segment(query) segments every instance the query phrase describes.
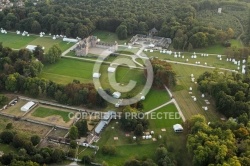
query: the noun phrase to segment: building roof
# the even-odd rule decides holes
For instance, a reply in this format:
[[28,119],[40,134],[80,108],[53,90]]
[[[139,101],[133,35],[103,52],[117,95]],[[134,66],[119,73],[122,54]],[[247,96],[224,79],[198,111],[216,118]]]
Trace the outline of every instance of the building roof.
[[95,129],[95,133],[99,134],[103,129],[105,127],[106,123],[105,121],[100,121],[96,127]]
[[63,38],[63,41],[70,42],[74,42],[75,43],[79,41],[77,39],[69,38]]
[[25,111],[25,112],[29,110],[34,104],[35,106],[35,103],[31,101],[27,103],[22,107],[21,106],[21,111]]

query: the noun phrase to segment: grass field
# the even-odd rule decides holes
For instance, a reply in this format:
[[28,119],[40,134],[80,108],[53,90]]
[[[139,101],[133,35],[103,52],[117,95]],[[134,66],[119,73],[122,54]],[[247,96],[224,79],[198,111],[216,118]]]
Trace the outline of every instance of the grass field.
[[27,46],[26,45],[31,42],[37,38],[37,36],[32,36],[34,35],[28,36],[30,37],[14,34],[16,33],[12,33],[4,34],[0,33],[0,42],[3,42],[3,46],[12,48],[17,49],[23,48]]
[[40,45],[44,47],[45,47],[45,52],[49,50],[49,48],[55,44],[58,44],[62,51],[64,51],[68,49],[69,48],[75,44],[73,43],[71,43],[65,42],[60,39],[53,40],[52,38],[48,37],[39,37],[29,43],[27,44],[32,45]]
[[60,137],[64,137],[68,132],[68,130],[58,129],[59,128],[55,129],[49,133],[49,136]]
[[151,88],[149,92],[146,96],[145,100],[142,102],[144,107],[143,110],[144,112],[149,111],[152,109],[153,109],[163,104],[164,104],[170,100],[170,97],[166,90],[156,89]]
[[[97,162],[101,163],[102,161],[106,161],[109,165],[113,165],[120,166],[124,165],[125,161],[133,158],[137,158],[142,159],[148,157],[155,159],[155,152],[158,146],[161,145],[169,146],[173,147],[172,153],[178,161],[178,165],[182,166],[191,165],[190,157],[187,153],[186,144],[185,146],[186,133],[174,133],[172,127],[166,127],[165,125],[166,131],[164,132],[156,130],[161,127],[165,124],[159,121],[155,123],[150,122],[150,130],[154,130],[158,132],[153,137],[157,138],[158,134],[162,136],[162,139],[158,139],[155,143],[151,140],[142,140],[140,144],[135,143],[135,141],[130,142],[128,137],[125,136],[125,132],[121,131],[118,123],[117,125],[113,120],[101,135],[101,139],[99,140],[97,144],[100,148],[105,145],[112,145],[116,147],[117,153],[116,155],[112,156],[102,154],[101,150],[98,151],[95,158]],[[114,141],[114,137],[118,137],[118,140]],[[130,135],[131,138],[134,135]],[[114,129],[111,128],[114,127]],[[180,158],[181,155],[181,160]]]
[[41,125],[39,125],[32,123],[24,121],[15,121],[12,119],[7,118],[2,116],[0,116],[0,132],[2,132],[5,128],[8,123],[12,123],[13,125],[13,130],[18,132],[19,133],[24,134],[28,136],[31,136],[36,134],[42,137],[50,130],[50,127],[45,126]]
[[129,37],[127,40],[119,40],[116,34],[111,32],[105,31],[101,31],[97,30],[95,31],[94,31],[93,35],[98,37],[101,41],[109,43],[114,43],[116,40],[119,44],[123,44],[128,42],[129,41]]
[[48,50],[51,46],[55,44],[59,44],[59,47],[64,51],[71,47],[73,44],[74,43],[70,43],[64,42],[60,39],[53,40],[52,37],[41,37],[33,35],[28,36],[30,37],[19,35],[18,35],[15,33],[2,34],[1,32],[0,37],[0,42],[3,42],[3,46],[8,47],[15,49],[19,49],[24,48],[28,45],[40,45],[44,47],[45,47],[45,51],[49,51]]
[[41,138],[45,136],[45,135],[51,128],[47,126],[35,124],[30,122],[22,121],[12,121],[14,128],[14,130],[26,136],[28,136],[37,135],[41,137]]
[[[178,111],[175,106],[174,104],[170,104],[166,106],[161,108],[154,112],[150,114],[149,115],[150,129],[151,129],[158,133],[162,131],[160,130],[163,128],[172,128],[174,124],[181,124],[182,122],[182,120],[180,116],[179,115]],[[157,113],[159,117],[159,118],[156,117]]]
[[83,82],[90,83],[92,80],[92,76],[94,63],[90,62],[83,61],[66,58],[62,58],[58,63],[51,65],[46,65],[43,70],[42,75],[41,73],[40,77],[55,81],[55,82],[63,84],[66,84],[71,82],[75,79],[80,81]]
[[69,112],[58,110],[45,107],[40,107],[42,106],[38,107],[34,112],[33,111],[31,115],[35,117],[45,118],[51,116],[57,115],[61,117],[66,123],[70,121],[70,119],[68,115],[69,115]]
[[[65,84],[72,82],[75,79],[81,81],[79,82],[88,83],[92,83],[93,81],[92,75],[94,66],[94,62],[89,62],[82,60],[78,60],[67,58],[63,58],[57,63],[52,65],[48,65],[44,67],[42,74],[41,73],[39,77],[40,77],[52,80],[58,83]],[[145,80],[145,78],[142,70],[132,69],[131,69],[127,67],[118,67],[116,72],[114,73],[112,77],[116,77],[117,82],[118,82],[125,85],[131,80],[133,80],[137,82],[137,86],[133,89],[133,93],[135,93],[139,92],[144,84]],[[110,65],[104,65],[104,63],[101,67],[100,72],[102,74],[100,78],[100,81],[104,89],[108,88],[112,90],[114,90],[110,85],[108,81],[108,74],[107,70],[109,66]]]
[[[187,63],[192,64],[196,64],[196,62],[200,62],[200,65],[205,65],[218,68],[225,68],[235,70],[239,67],[232,62],[226,61],[227,57],[222,55],[222,60],[218,60],[220,59],[216,56],[218,55],[210,55],[206,57],[203,56],[202,58],[201,53],[196,53],[197,58],[192,60],[191,55],[192,57],[193,53],[187,53],[189,52],[181,53],[181,57],[179,57],[175,58],[174,55],[175,54],[170,55],[161,53],[158,51],[152,52],[154,53],[146,52],[146,54],[150,57],[157,57],[161,59],[169,60],[174,61]],[[188,59],[188,62],[185,60]],[[183,59],[182,57],[183,55],[184,57]],[[178,56],[178,53],[177,54]]]
[[86,155],[92,156],[94,154],[95,150],[91,148],[87,148],[82,146],[79,146],[78,150],[78,154],[77,154],[79,159],[83,159],[81,158]]
[[[191,82],[191,76],[189,75],[194,74],[195,79],[197,79],[199,75],[200,75],[206,71],[212,71],[214,70],[200,67],[189,66],[177,64],[172,64],[172,66],[174,70],[177,74],[177,78],[178,84],[182,86],[181,90],[174,91],[173,94],[181,109],[186,119],[188,119],[192,116],[196,114],[200,114],[204,115],[207,119],[208,121],[211,120],[218,120],[220,116],[215,111],[215,107],[213,103],[213,100],[207,97],[203,98],[201,98],[201,93],[197,90],[197,86],[196,84]],[[204,111],[201,106],[206,106],[204,99],[208,99],[209,100],[211,104],[207,105],[209,110],[208,111]],[[189,87],[193,87],[192,94],[189,94]],[[191,96],[196,96],[197,100],[198,101],[194,102]]]

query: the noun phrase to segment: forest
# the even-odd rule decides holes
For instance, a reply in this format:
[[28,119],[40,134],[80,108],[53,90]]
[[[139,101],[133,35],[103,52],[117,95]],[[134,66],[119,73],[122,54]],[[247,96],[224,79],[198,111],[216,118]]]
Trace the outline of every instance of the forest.
[[[5,9],[0,12],[0,27],[9,30],[24,30],[33,33],[39,33],[42,31],[46,33],[57,34],[62,34],[71,37],[85,37],[92,34],[95,29],[104,30],[118,33],[118,37],[125,38],[137,33],[146,34],[151,29],[155,27],[158,31],[158,36],[168,37],[173,39],[173,48],[178,49],[199,48],[209,46],[219,42],[224,42],[231,38],[235,38],[234,31],[238,31],[231,28],[223,29],[216,27],[212,27],[198,21],[197,16],[197,12],[207,9],[210,10],[216,10],[222,5],[230,6],[234,9],[245,9],[244,3],[234,2],[227,2],[211,0],[201,1],[197,1],[157,0],[158,1],[149,0],[145,1],[141,0],[126,0],[122,1],[116,0],[105,0],[101,1],[93,0],[58,0],[54,1],[50,0],[44,1],[40,1],[34,6],[33,2],[30,0],[25,3],[25,8],[16,7]],[[243,36],[245,42],[247,43],[249,37]]]

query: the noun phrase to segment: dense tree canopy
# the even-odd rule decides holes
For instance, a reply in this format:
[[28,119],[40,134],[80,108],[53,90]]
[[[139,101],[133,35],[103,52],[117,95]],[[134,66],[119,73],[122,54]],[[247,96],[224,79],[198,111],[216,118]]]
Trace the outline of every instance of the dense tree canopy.
[[188,137],[187,143],[187,147],[189,151],[193,156],[193,165],[196,166],[211,165],[215,166],[224,165],[232,165],[239,166],[241,165],[246,166],[250,164],[249,155],[249,125],[245,126],[241,123],[237,123],[234,119],[230,118],[227,122],[221,123],[223,122],[213,122],[208,125],[204,117],[200,115],[193,116],[188,122],[190,127],[190,133]]
[[[23,30],[34,33],[38,33],[42,31],[48,33],[65,35],[69,37],[85,37],[91,34],[96,29],[114,32],[116,31],[120,39],[125,39],[128,35],[137,34],[135,33],[147,34],[150,29],[155,28],[159,30],[159,34],[158,35],[172,38],[174,43],[174,48],[179,49],[187,49],[190,42],[194,48],[211,45],[220,40],[215,37],[222,32],[226,35],[227,29],[220,31],[212,27],[204,25],[197,21],[196,14],[198,11],[207,9],[211,10],[223,6],[231,6],[244,7],[244,5],[236,2],[220,2],[212,0],[201,1],[195,0],[180,1],[176,0],[159,0],[156,2],[153,0],[148,0],[144,1],[140,0],[125,0],[121,1],[117,0],[104,0],[100,1],[86,0],[68,0],[46,1],[39,1],[34,8],[34,6],[31,0],[28,0],[26,4],[25,8],[7,8],[0,12],[0,26],[8,30]],[[231,37],[233,37],[231,32]]]
[[197,81],[199,90],[203,93],[207,93],[212,96],[214,97],[217,109],[217,110],[223,114],[228,117],[237,117],[244,113],[246,113],[249,117],[250,113],[249,100],[250,100],[249,91],[249,76],[248,74],[243,77],[242,75],[238,73],[234,73],[230,74],[222,72],[216,70],[213,72],[206,72],[201,75],[198,79]]

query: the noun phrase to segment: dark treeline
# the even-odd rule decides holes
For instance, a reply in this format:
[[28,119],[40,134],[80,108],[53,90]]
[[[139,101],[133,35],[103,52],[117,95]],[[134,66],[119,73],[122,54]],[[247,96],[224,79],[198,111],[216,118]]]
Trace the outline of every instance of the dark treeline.
[[138,33],[145,34],[154,27],[159,30],[158,36],[169,37],[173,39],[173,45],[175,49],[187,49],[204,47],[215,44],[217,42],[223,42],[231,37],[225,32],[228,30],[218,30],[214,28],[203,25],[196,20],[196,11],[206,8],[215,8],[223,4],[235,4],[230,2],[225,3],[213,1],[186,1],[186,2],[174,0],[160,0],[156,1],[150,0],[145,1],[141,0],[104,0],[100,1],[94,0],[57,0],[55,1],[44,1],[40,2],[35,6],[30,1],[26,2],[25,8],[14,7],[0,11],[0,27],[10,30],[23,30],[34,33],[38,33],[42,31],[54,34],[62,34],[71,37],[85,37],[91,34],[96,29],[114,32],[117,30],[125,32],[124,36],[130,35]]
[[26,49],[22,49],[17,51],[6,47],[0,47],[0,91],[16,92],[20,93],[34,97],[47,97],[55,100],[62,104],[77,105],[85,105],[89,107],[96,106],[101,107],[105,107],[107,103],[103,98],[99,96],[93,84],[83,84],[76,80],[71,83],[64,85],[59,84],[52,81],[37,77],[39,73],[41,73],[43,66],[41,62],[36,59],[30,51]]

